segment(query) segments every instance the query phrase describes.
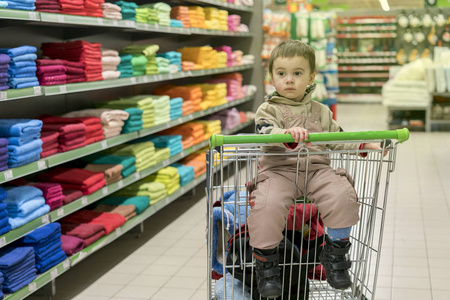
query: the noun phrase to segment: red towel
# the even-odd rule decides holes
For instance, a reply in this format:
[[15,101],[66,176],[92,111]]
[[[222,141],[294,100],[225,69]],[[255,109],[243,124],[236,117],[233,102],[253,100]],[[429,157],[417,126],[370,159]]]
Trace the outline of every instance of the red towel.
[[64,65],[60,64],[62,65],[50,65],[38,66],[37,69],[36,74],[42,74],[55,72],[64,73],[68,70],[67,69]]
[[83,223],[81,224],[65,222],[63,222],[67,219],[65,218],[60,222],[61,226],[61,233],[64,234],[77,237],[83,239],[87,239],[96,234],[105,230],[104,226],[100,224],[87,224]]
[[125,217],[118,214],[103,212],[99,212],[88,210],[80,210],[64,218],[64,222],[76,223],[99,224],[103,225],[105,228],[105,233],[108,234],[115,230],[117,228],[123,225],[126,221]]
[[86,142],[82,142],[84,143],[81,143],[69,146],[63,145],[59,145],[58,150],[58,152],[66,152],[71,150],[78,149],[78,148],[86,146]]
[[106,185],[106,182],[103,178],[102,180],[89,187],[85,188],[82,188],[81,186],[73,184],[61,184],[64,189],[76,189],[81,190],[81,191],[84,195],[88,195],[91,194],[100,189]]
[[60,167],[56,167],[46,172],[40,173],[35,177],[42,181],[46,181],[55,182],[63,184],[73,184],[81,187],[82,188],[86,188],[90,187],[104,179],[104,174],[99,172],[95,172],[83,169],[75,168]]
[[40,154],[40,158],[48,157],[49,156],[54,154],[58,152],[58,147],[53,149],[43,150]]
[[76,139],[76,138],[85,137],[85,131],[83,130],[84,131],[80,131],[70,132],[65,134],[61,134],[59,137],[59,141],[62,142],[69,140]]
[[71,124],[46,124],[44,123],[42,127],[42,131],[57,131],[61,134],[76,132],[82,131],[84,135],[85,129],[85,125],[81,123]]
[[84,143],[86,143],[86,139],[84,135],[78,138],[72,139],[61,140],[59,141],[59,145],[69,146],[78,145]]
[[59,136],[59,132],[53,131],[48,131],[46,132],[41,132],[40,140],[41,139],[43,143],[42,147],[43,145],[43,147],[47,144],[51,143],[56,142]]
[[89,117],[69,118],[56,116],[48,115],[40,115],[42,116],[37,117],[45,123],[43,124],[63,124],[80,123],[80,122],[86,125],[87,126],[89,125],[100,124],[101,121],[100,118],[94,117]]
[[67,190],[63,189],[63,195],[66,197],[63,199],[63,203],[66,204],[67,204],[83,196],[82,192],[78,190]]
[[52,149],[57,149],[59,145],[58,141],[53,141],[55,142],[44,144],[46,145],[42,145],[42,147],[43,151],[54,150]]
[[66,235],[61,235],[62,250],[66,253],[65,254],[69,256],[74,254],[80,251],[85,247],[85,243],[84,240],[77,237]]
[[105,139],[104,135],[102,134],[103,135],[99,135],[91,137],[87,139],[86,140],[86,144],[91,144]]

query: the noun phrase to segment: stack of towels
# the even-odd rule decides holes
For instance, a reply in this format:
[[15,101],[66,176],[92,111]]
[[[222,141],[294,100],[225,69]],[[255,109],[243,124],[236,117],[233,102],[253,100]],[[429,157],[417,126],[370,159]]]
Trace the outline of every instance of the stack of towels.
[[205,9],[204,7],[205,17],[205,24],[207,29],[218,30],[228,31],[228,11],[224,10],[220,10],[216,8],[210,7],[206,7]]
[[75,237],[81,239],[84,243],[85,248],[98,240],[105,235],[105,227],[101,224],[86,224],[72,223],[61,221],[61,231],[63,235],[66,235],[71,237]]
[[33,11],[36,9],[35,4],[35,0],[13,0],[15,1],[9,0],[2,0],[7,3],[7,8],[9,9],[26,10]]
[[243,52],[239,50],[236,50],[232,52],[232,66],[239,66],[243,64],[242,61],[243,56]]
[[35,4],[36,8],[36,11],[52,13],[60,13],[61,9],[61,5],[59,4],[58,0],[36,0]]
[[92,81],[103,80],[102,73],[102,66],[101,43],[91,43],[80,40],[64,43],[42,43],[41,47],[43,56],[47,56],[51,58],[68,60],[74,62],[81,62],[85,63],[85,70],[84,74],[86,81]]
[[92,194],[94,192],[100,189],[105,185],[104,174],[100,172],[95,172],[83,169],[78,168],[56,167],[48,171],[40,173],[36,176],[38,180],[52,182],[60,183],[63,189],[74,190],[78,190],[82,191],[84,195]]
[[77,62],[73,61],[61,60],[66,68],[67,69],[66,73],[67,77],[67,83],[71,83],[84,82],[86,81],[85,72],[86,66],[85,62]]
[[23,287],[28,285],[30,283],[37,277],[35,265],[35,260],[34,249],[31,247],[9,247],[0,250],[0,271],[3,275],[3,293],[14,293]]
[[[157,70],[159,74],[164,74],[171,73],[170,70],[170,60],[166,58],[162,57],[156,57],[155,60],[156,60]],[[172,73],[174,73],[173,71]]]
[[98,204],[93,211],[100,212],[105,212],[113,214],[117,214],[123,216],[125,219],[127,221],[137,215],[134,205],[114,205],[102,204]]
[[98,17],[102,18],[103,16],[102,4],[106,3],[105,2],[104,0],[84,0],[84,7],[86,15],[86,16],[97,17]]
[[195,122],[203,125],[204,127],[205,137],[204,135],[204,140],[208,140],[211,136],[213,134],[220,134],[221,132],[221,121],[219,120],[199,120]]
[[67,256],[71,256],[82,250],[85,246],[84,240],[74,236],[66,235],[62,234],[60,240],[61,238],[61,247],[64,252]]
[[[198,111],[202,110],[201,104],[203,95],[202,90],[199,86],[182,86],[168,85],[164,85],[153,89],[153,93],[157,95],[167,95],[171,98],[181,97],[183,99],[183,103],[187,102],[191,103],[190,107],[192,107],[194,111]],[[184,115],[188,114],[183,112],[183,116]]]
[[195,178],[196,178],[205,173],[206,171],[206,158],[204,158],[200,155],[198,153],[194,153],[183,159],[181,163],[187,166],[190,166],[194,168]]
[[172,120],[180,118],[183,114],[182,107],[183,103],[183,99],[181,97],[178,97],[170,99],[170,119]]
[[37,59],[36,61],[37,69],[36,73],[39,81],[40,85],[44,86],[51,85],[58,85],[67,83],[67,74],[66,76],[67,69],[64,64],[61,60],[43,59]]
[[155,153],[155,147],[153,143],[149,142],[137,142],[132,144],[122,145],[107,150],[110,154],[122,156],[131,156],[135,157],[135,163],[136,171],[140,171],[148,168],[156,164],[154,157]]
[[6,199],[7,193],[4,189],[0,187],[0,236],[10,231],[11,230],[11,226],[9,224],[8,212],[7,207],[7,203],[2,202]]
[[63,188],[63,196],[64,194],[63,204],[65,205],[70,203],[77,199],[78,199],[83,196],[83,193],[81,191],[77,190],[64,190]]
[[121,215],[113,213],[103,212],[98,212],[90,210],[80,210],[62,219],[62,222],[78,224],[99,224],[104,226],[104,232],[106,235],[110,233],[119,227],[123,225],[126,221],[125,217]]
[[4,138],[0,138],[0,172],[5,170],[8,169],[8,150],[7,146],[9,143],[9,141],[8,140]]
[[133,75],[133,69],[132,62],[133,56],[128,54],[122,54],[124,55],[119,55],[120,59],[120,62],[117,66],[117,71],[121,72],[120,73],[120,78],[128,77],[132,77]]
[[134,206],[136,214],[139,214],[143,212],[148,207],[150,203],[150,199],[146,196],[136,196],[132,197],[128,196],[112,196],[114,197],[109,197],[104,199],[99,202],[99,204],[108,205],[115,205],[113,206],[122,205],[130,205]]
[[176,168],[178,173],[180,176],[180,186],[184,186],[190,182],[195,179],[194,167],[190,166],[186,166],[182,164],[178,163],[175,163],[170,166]]
[[145,75],[146,71],[146,65],[148,61],[146,57],[144,55],[136,54],[132,54],[133,57],[131,61],[132,66],[133,70],[133,76],[140,76]]
[[[137,45],[133,44],[128,46],[124,48],[119,52],[122,54],[131,54],[135,57],[139,58],[139,67],[142,68],[142,63],[144,67],[145,74],[158,74],[157,68],[158,70],[156,59],[156,53],[159,49],[159,46],[155,44]],[[133,65],[133,70],[135,70],[137,66]],[[133,74],[136,75],[145,75],[143,74]],[[141,57],[143,54],[144,58]]]
[[154,158],[156,162],[157,163],[161,162],[170,158],[170,149],[168,148],[155,148],[155,153]]
[[182,136],[180,135],[160,135],[156,136],[152,136],[148,138],[144,138],[147,139],[153,143],[155,147],[160,148],[169,148],[170,150],[170,156],[173,156],[178,153],[182,152],[183,148],[182,141]]
[[11,59],[8,55],[4,54],[0,54],[0,91],[9,89],[9,85],[7,84],[9,77],[8,71],[9,67],[9,63]]
[[203,8],[198,6],[189,6],[189,15],[190,27],[201,28],[205,29],[206,28],[205,19],[205,13]]
[[180,188],[180,176],[178,172],[177,168],[169,166],[160,170],[155,174],[153,174],[149,176],[149,180],[163,183],[165,185],[167,192],[168,195],[170,195]]
[[100,172],[104,174],[105,184],[108,185],[118,181],[122,179],[123,178],[121,174],[123,167],[121,164],[89,164],[84,167],[84,169],[96,172]]
[[[121,63],[121,59],[118,52],[114,50],[108,49],[102,49],[101,52],[102,56],[101,60],[102,64],[102,77],[105,79],[114,79],[119,78],[121,74],[120,71],[117,71],[117,66]],[[109,4],[111,3],[106,3]]]
[[[140,6],[135,9],[136,13],[135,19],[136,17],[136,22],[141,23],[151,23],[147,21],[149,21],[150,15],[151,13],[149,8]],[[151,17],[152,21],[151,24],[153,24],[157,21],[152,19]]]
[[[118,109],[127,111],[130,115],[129,120],[134,122],[127,122],[126,125],[135,125],[132,127],[137,127],[142,126],[142,128],[148,128],[154,126],[154,121],[155,111],[153,102],[153,97],[148,95],[140,95],[127,98],[122,98],[118,100],[108,101],[104,102],[96,103],[96,106],[102,108]],[[143,112],[139,114],[140,120],[136,117],[132,118],[131,112],[127,109],[132,107],[141,110],[139,111],[135,111],[135,116],[141,111]]]
[[241,116],[239,112],[236,108],[231,108],[233,109],[228,109],[220,111],[208,117],[209,120],[219,120],[221,125],[221,129],[224,130],[230,129],[234,128],[240,124],[241,124]]
[[177,50],[177,52],[181,52],[183,60],[194,62],[196,66],[194,67],[197,69],[206,69],[217,68],[217,51],[212,48],[213,47],[207,46],[201,47],[185,47]]
[[140,109],[135,107],[130,107],[123,110],[129,113],[129,118],[126,120],[121,132],[122,134],[141,130],[143,127],[144,122],[142,121],[143,110]]
[[65,197],[63,194],[63,190],[60,184],[58,183],[43,182],[41,183],[32,184],[43,192],[43,196],[45,200],[45,203],[50,206],[50,211],[54,210],[59,207],[63,206],[63,200]]
[[84,7],[84,0],[58,0],[60,5],[61,5],[61,14],[79,15],[83,16],[87,14],[86,13]]
[[128,156],[110,155],[103,153],[97,153],[81,158],[81,159],[86,162],[90,164],[103,165],[109,164],[118,165],[122,166],[121,176],[124,178],[130,175],[136,171],[135,160],[136,162],[135,156]]
[[170,117],[170,97],[165,95],[160,96],[154,95],[153,94],[154,114],[154,125],[157,125],[166,123],[170,122],[171,118]]
[[174,19],[170,19],[170,27],[176,27],[183,28],[183,23],[179,20]]
[[153,9],[156,10],[156,15],[158,20],[158,24],[162,26],[170,26],[170,21],[171,9],[170,5],[167,4],[162,2],[158,2],[156,3],[148,4],[148,7]]
[[136,21],[136,8],[138,8],[138,6],[136,3],[132,2],[119,1],[114,3],[114,4],[118,5],[121,9],[121,11],[122,19]]
[[243,98],[245,95],[242,89],[242,85],[243,79],[242,74],[238,73],[229,73],[231,74],[226,74],[220,75],[213,79],[208,81],[208,82],[213,83],[222,83],[220,82],[226,83],[227,93],[227,101],[229,102],[234,100]]
[[[81,122],[74,122],[68,123],[66,119],[65,122],[57,123],[44,123],[42,129],[43,133],[53,134],[54,132],[58,132],[58,152],[63,152],[75,149],[82,147],[86,145],[86,125]],[[63,118],[57,117],[61,119]]]
[[221,52],[225,52],[227,55],[227,65],[228,67],[233,65],[232,54],[232,48],[229,46],[227,46],[223,45],[225,46],[215,47],[214,48],[215,50]]
[[31,232],[18,241],[18,244],[28,247],[32,247],[34,249],[35,261],[35,266],[38,273],[43,273],[66,259],[66,255],[61,247],[61,225],[55,222],[47,224]]
[[[0,48],[0,54],[7,54],[10,58],[8,73],[10,76],[7,83],[11,89],[17,89],[29,87],[38,86],[39,82],[36,76],[36,64],[35,59],[37,48],[32,46],[23,46],[15,48]],[[34,1],[33,6],[34,8]]]
[[238,31],[239,29],[241,18],[239,15],[232,14],[234,15],[228,15],[228,30],[231,31]]
[[186,101],[184,100],[182,104],[182,116],[189,115],[189,114],[193,114],[195,112],[194,107],[192,101]]
[[152,205],[159,201],[167,196],[167,192],[166,187],[163,183],[159,182],[152,181],[149,177],[143,179],[128,186],[116,193],[120,196],[146,196],[149,200],[149,204]]
[[189,122],[163,131],[162,130],[161,134],[170,135],[182,135],[183,145],[183,149],[187,149],[184,146],[184,142],[190,138],[191,138],[191,142],[193,146],[200,143],[204,141],[205,131],[204,133],[204,128],[203,124],[193,122]]
[[194,86],[200,87],[202,91],[202,99],[201,106],[203,110],[205,110],[210,107],[222,105],[228,103],[226,96],[227,96],[227,88],[226,83],[218,83],[214,84],[197,84]]
[[6,138],[10,144],[7,145],[8,151],[8,167],[11,168],[18,167],[39,160],[42,149],[42,142],[39,138],[43,123],[39,120],[27,119],[0,119],[0,138]]
[[114,110],[106,108],[102,109],[87,109],[76,111],[70,112],[62,116],[65,117],[71,118],[90,117],[95,117],[100,119],[100,123],[102,127],[104,137],[107,138],[113,137],[119,135],[122,130],[123,126],[126,124],[123,122],[129,118],[129,113],[123,110]]
[[101,6],[101,7],[103,11],[103,17],[106,18],[120,20],[122,19],[121,8],[121,7],[115,4],[109,3],[103,3]]
[[11,225],[11,229],[17,228],[49,212],[50,210],[50,206],[45,204],[45,199],[43,198],[43,194],[41,190],[32,186],[20,186],[16,187],[4,187],[7,193],[7,197],[4,201],[7,205],[9,220],[9,224]]
[[223,51],[217,51],[217,68],[225,68],[227,67],[228,57],[227,53]]
[[184,28],[188,28],[190,27],[189,14],[189,8],[186,6],[175,6],[171,8],[170,16],[172,19],[176,19],[181,21],[183,25]]
[[193,62],[183,60],[181,64],[182,70],[185,71],[189,71],[196,70],[195,63]]
[[157,54],[157,57],[161,57],[165,58],[169,60],[169,66],[171,70],[171,73],[175,73],[173,72],[172,71],[172,65],[176,66],[176,68],[177,72],[182,70],[181,68],[181,64],[182,60],[181,57],[182,57],[181,53],[174,51],[170,51],[168,52]]

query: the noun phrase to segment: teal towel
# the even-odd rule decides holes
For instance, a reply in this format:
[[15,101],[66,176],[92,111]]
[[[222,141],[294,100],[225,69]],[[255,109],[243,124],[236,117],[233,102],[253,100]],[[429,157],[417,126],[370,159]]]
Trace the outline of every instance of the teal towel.
[[125,196],[116,196],[114,197],[110,197],[105,199],[100,202],[100,204],[113,205],[134,205],[136,209],[136,213],[139,214],[141,213],[149,206],[150,200],[148,197],[144,196],[129,197]]

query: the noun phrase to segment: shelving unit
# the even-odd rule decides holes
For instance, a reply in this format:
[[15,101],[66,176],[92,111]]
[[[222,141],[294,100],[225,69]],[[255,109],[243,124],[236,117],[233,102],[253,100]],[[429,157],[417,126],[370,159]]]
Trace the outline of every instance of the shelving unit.
[[[259,104],[254,100],[263,98],[263,79],[260,56],[262,36],[254,35],[252,31],[244,33],[192,28],[177,28],[137,23],[131,21],[12,10],[0,9],[0,18],[3,23],[10,25],[7,30],[11,39],[2,43],[2,47],[15,47],[27,44],[39,47],[42,42],[57,42],[80,39],[102,43],[105,48],[120,49],[132,43],[158,44],[161,52],[170,51],[186,46],[201,46],[207,44],[214,46],[229,45],[233,48],[255,56],[255,64],[168,74],[149,75],[109,80],[11,90],[0,92],[0,118],[32,118],[44,113],[59,115],[68,111],[92,107],[92,103],[99,99],[111,100],[123,97],[140,94],[150,94],[153,88],[164,83],[184,84],[205,82],[211,75],[240,71],[244,72],[244,84],[252,84],[257,86],[257,92],[253,95],[188,115],[164,124],[104,140],[81,148],[51,156],[21,167],[0,172],[0,184],[65,163],[90,154],[143,137],[216,112],[228,108],[239,106],[241,110],[254,110]],[[99,251],[106,245],[112,242],[205,180],[206,175],[202,175],[164,199],[151,206],[145,211],[127,222],[114,232],[44,273],[39,275],[32,283],[12,295],[5,295],[5,299],[24,299],[62,274],[94,252]],[[4,247],[37,228],[60,219],[101,199],[171,164],[208,145],[207,140],[149,168],[135,173],[92,194],[84,196],[73,202],[34,220],[0,237],[0,247]],[[259,28],[262,21],[262,3],[256,2],[252,8],[231,4],[216,0],[186,0],[177,5],[215,6],[242,16],[242,22],[253,28]],[[254,121],[248,121],[231,130],[222,133],[233,134],[250,126]]]
[[391,66],[397,64],[394,42],[396,37],[396,18],[392,16],[368,16],[340,16],[336,35],[338,47],[339,79],[340,92],[337,96],[338,102],[367,103],[381,103],[381,88],[388,79],[390,74],[387,72]]

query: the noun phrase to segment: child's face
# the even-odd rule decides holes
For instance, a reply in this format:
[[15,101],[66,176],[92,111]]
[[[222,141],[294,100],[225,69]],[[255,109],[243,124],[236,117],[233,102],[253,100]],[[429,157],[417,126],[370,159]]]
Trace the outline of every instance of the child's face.
[[295,99],[303,96],[306,90],[307,86],[313,83],[315,77],[315,73],[311,73],[311,69],[308,60],[301,56],[290,57],[292,58],[283,57],[279,57],[274,60],[272,72],[272,80],[277,92],[282,96],[289,99]]

